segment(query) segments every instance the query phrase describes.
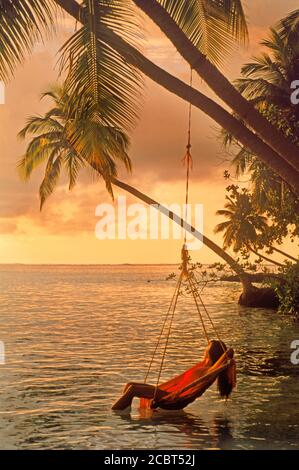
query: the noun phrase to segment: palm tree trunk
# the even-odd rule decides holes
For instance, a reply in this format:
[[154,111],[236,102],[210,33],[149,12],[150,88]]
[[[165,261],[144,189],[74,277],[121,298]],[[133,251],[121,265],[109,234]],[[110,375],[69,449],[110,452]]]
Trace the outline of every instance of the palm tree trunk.
[[[128,192],[148,205],[153,205],[163,214],[170,218],[170,219],[181,227],[183,227],[197,239],[202,240],[203,244],[211,250],[226,262],[239,277],[243,287],[243,291],[247,291],[251,289],[252,285],[247,274],[243,269],[229,254],[207,237],[201,233],[178,216],[150,197],[141,192],[135,188],[115,178],[111,178],[111,183],[116,186]],[[93,165],[95,170],[97,168]]]
[[[288,184],[299,197],[299,173],[285,161],[271,148],[241,122],[214,101],[170,74],[149,60],[131,46],[126,44],[120,37],[112,42],[118,45],[118,49],[122,56],[146,75],[154,81],[179,97],[190,103],[202,111],[235,137],[235,139],[256,155]],[[118,36],[110,31],[109,35]]]
[[239,300],[239,304],[244,306],[258,308],[266,308],[277,309],[279,304],[276,294],[272,288],[258,288],[253,285],[250,278],[240,265],[226,252],[207,237],[201,234],[189,224],[185,223],[182,219],[172,212],[171,212],[151,198],[129,185],[114,178],[112,178],[110,183],[128,192],[149,205],[154,205],[162,213],[167,216],[181,227],[184,226],[185,229],[195,237],[203,241],[204,244],[226,262],[238,276],[242,285],[243,290]]
[[298,262],[298,258],[297,260],[296,258],[281,250],[272,246],[270,248],[276,252],[296,262]]
[[259,136],[274,150],[297,171],[299,171],[299,148],[295,145],[285,139],[282,133],[273,126],[245,99],[216,67],[208,61],[204,55],[196,48],[162,6],[155,0],[133,0],[136,5],[152,19],[172,42],[180,54],[199,75],[222,100],[245,122],[256,131]]
[[280,267],[283,267],[284,265],[265,256],[256,251],[251,247],[249,247],[249,249],[252,253],[261,258],[265,260],[266,261],[270,262],[272,264],[276,265]]
[[181,227],[184,226],[184,228],[196,238],[202,240],[204,244],[226,262],[238,276],[242,285],[243,291],[239,298],[239,304],[244,306],[258,308],[265,308],[278,309],[278,300],[274,291],[272,288],[258,288],[253,285],[250,278],[240,265],[226,252],[207,237],[201,234],[189,224],[185,223],[182,219],[172,212],[171,212],[151,198],[129,185],[114,178],[112,178],[110,183],[128,192],[149,205],[154,205],[162,213],[167,216]]
[[[285,181],[286,181],[297,195],[299,195],[299,174],[274,151],[242,123],[223,108],[212,100],[162,69],[153,63],[111,30],[109,30],[110,37],[113,37],[113,44],[116,50],[130,63],[135,66],[152,80],[193,105],[205,113],[235,137],[235,139],[255,154],[267,165]],[[82,7],[74,0],[55,0],[57,4],[78,21],[84,22]],[[105,31],[104,25],[102,30]]]

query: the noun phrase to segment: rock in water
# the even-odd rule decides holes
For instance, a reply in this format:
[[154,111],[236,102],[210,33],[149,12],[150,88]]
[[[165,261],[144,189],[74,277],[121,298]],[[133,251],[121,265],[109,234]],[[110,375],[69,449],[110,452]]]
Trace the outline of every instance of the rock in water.
[[247,291],[242,293],[239,299],[239,304],[243,306],[255,308],[259,308],[278,309],[279,305],[279,300],[274,290],[268,287],[264,288],[258,288],[254,287]]

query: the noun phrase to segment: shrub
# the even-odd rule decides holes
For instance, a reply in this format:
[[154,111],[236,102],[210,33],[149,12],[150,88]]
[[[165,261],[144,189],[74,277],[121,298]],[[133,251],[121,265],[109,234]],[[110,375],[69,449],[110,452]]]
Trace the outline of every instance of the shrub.
[[293,315],[299,320],[299,261],[295,264],[288,263],[281,271],[282,282],[276,281],[276,280],[272,282],[272,286],[274,289],[279,299],[279,313]]

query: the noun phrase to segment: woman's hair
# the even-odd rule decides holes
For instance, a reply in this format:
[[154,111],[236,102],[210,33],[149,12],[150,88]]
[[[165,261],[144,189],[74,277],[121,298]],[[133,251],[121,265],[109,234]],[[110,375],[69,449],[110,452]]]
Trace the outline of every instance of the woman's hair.
[[[229,398],[230,395],[233,389],[235,384],[234,375],[234,370],[231,368],[235,367],[234,364],[219,374],[217,381],[218,390],[221,397]],[[211,340],[208,352],[211,361],[214,365],[227,350],[225,343],[219,340]]]
[[212,362],[214,365],[227,350],[227,348],[224,342],[219,340],[212,340],[211,342],[210,340],[208,352],[210,358]]

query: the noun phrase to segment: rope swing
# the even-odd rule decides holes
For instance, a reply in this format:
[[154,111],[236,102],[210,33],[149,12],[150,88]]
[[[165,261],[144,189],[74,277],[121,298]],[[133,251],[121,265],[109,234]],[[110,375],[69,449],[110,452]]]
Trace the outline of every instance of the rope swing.
[[[113,406],[113,410],[122,410],[131,405],[132,401],[137,396],[140,400],[140,407],[144,409],[154,409],[159,408],[167,410],[181,410],[198,398],[217,380],[218,389],[221,397],[228,398],[236,384],[236,366],[233,349],[228,349],[222,341],[214,323],[200,295],[204,287],[200,290],[195,271],[190,265],[190,259],[187,244],[187,230],[183,222],[183,234],[184,241],[181,251],[181,259],[180,272],[165,316],[162,321],[162,325],[144,379],[144,384],[129,382],[126,386],[122,396]],[[182,287],[187,288],[186,294],[190,294],[199,319],[200,326],[207,345],[203,359],[184,372],[172,378],[166,382],[161,382],[162,373],[165,365],[168,350],[174,321],[177,310],[179,298],[182,293]],[[186,150],[183,160],[186,167],[185,222],[188,218],[189,191],[190,185],[190,175],[193,164],[191,153],[192,107],[190,103],[188,115],[188,132]],[[147,383],[148,378],[156,363],[155,359],[158,355],[161,347],[161,357],[157,374],[157,378],[154,385]],[[191,68],[190,84],[192,88],[192,70]],[[218,338],[211,340],[212,334]]]
[[[169,344],[173,324],[177,308],[178,300],[181,293],[181,289],[183,282],[185,282],[191,294],[199,319],[202,331],[208,345],[210,341],[210,337],[206,323],[209,323],[212,330],[219,341],[221,341],[220,336],[212,319],[204,303],[198,288],[199,283],[194,270],[190,269],[189,262],[189,255],[186,244],[187,240],[187,232],[184,226],[184,243],[181,252],[181,261],[180,272],[169,307],[164,318],[160,332],[143,382],[146,383],[153,366],[159,347],[162,343],[164,337],[164,345],[162,351],[162,355],[158,371],[153,402],[155,402],[157,392],[160,386],[161,378]],[[190,175],[193,164],[191,152],[192,145],[191,141],[192,119],[192,106],[190,103],[188,115],[188,129],[186,151],[183,161],[186,167],[185,217],[187,221],[188,213],[190,179]],[[216,372],[219,373],[219,369],[224,370],[228,365],[227,357],[225,363],[221,363],[216,371],[211,371],[203,377],[197,381],[197,387],[206,380],[210,383],[208,379],[213,378]],[[184,393],[185,399],[191,389],[195,387],[195,383],[190,383],[179,392]],[[191,68],[190,79],[191,88],[193,84],[193,74]],[[223,354],[225,350],[223,346]]]

